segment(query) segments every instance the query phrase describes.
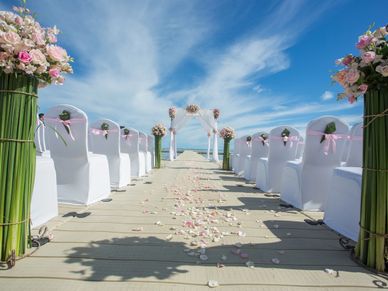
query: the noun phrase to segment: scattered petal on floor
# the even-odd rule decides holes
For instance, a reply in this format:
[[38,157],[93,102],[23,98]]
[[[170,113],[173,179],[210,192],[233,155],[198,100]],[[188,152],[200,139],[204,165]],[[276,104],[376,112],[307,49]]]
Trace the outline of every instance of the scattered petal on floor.
[[133,228],[132,231],[143,231],[143,227],[136,227],[138,228]]
[[274,264],[279,264],[280,262],[281,261],[277,258],[273,258],[272,261]]
[[221,263],[217,263],[217,268],[221,268],[225,267],[225,265]]
[[207,287],[214,288],[219,287],[219,285],[218,281],[214,280],[209,280],[207,284],[209,286]]
[[248,261],[245,263],[247,267],[252,268],[256,267],[255,266],[254,262],[252,261]]
[[171,234],[166,237],[167,240],[171,240],[173,237]]

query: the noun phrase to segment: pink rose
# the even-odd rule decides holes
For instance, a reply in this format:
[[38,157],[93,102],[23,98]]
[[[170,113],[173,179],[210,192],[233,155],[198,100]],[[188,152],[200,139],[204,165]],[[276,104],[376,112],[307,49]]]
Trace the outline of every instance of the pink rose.
[[374,61],[376,56],[375,52],[371,51],[367,51],[362,54],[362,58],[363,62],[368,64],[369,63],[373,62]]
[[45,44],[44,35],[39,31],[32,34],[32,40],[38,45],[43,45]]
[[3,61],[7,59],[8,57],[9,59],[9,54],[5,52],[0,52],[0,61]]
[[345,78],[348,83],[352,85],[353,84],[360,78],[360,74],[358,70],[354,68],[350,68],[352,69],[347,70]]
[[372,41],[373,37],[369,35],[363,35],[361,36],[360,36],[357,44],[356,45],[357,48],[359,49],[363,49],[369,45]]
[[352,104],[357,100],[355,96],[353,95],[352,95],[348,97],[348,100],[350,104]]
[[376,67],[376,72],[380,73],[382,76],[387,77],[388,77],[388,65],[380,65]]
[[56,38],[55,34],[51,33],[50,32],[47,36],[49,42],[52,43],[56,43],[57,41],[57,36]]
[[23,63],[27,64],[31,62],[32,61],[32,57],[30,55],[27,51],[20,51],[18,55],[18,59]]
[[18,15],[15,19],[15,23],[20,26],[23,24],[23,19],[19,16]]
[[41,51],[37,49],[34,49],[29,52],[32,59],[32,63],[40,65],[43,65],[47,63],[46,57],[44,55]]
[[51,68],[49,71],[49,73],[50,77],[54,78],[58,78],[60,74],[59,70],[56,68]]
[[342,61],[342,64],[346,66],[350,64],[353,60],[353,56],[351,55],[347,55],[349,56],[344,57]]
[[5,33],[0,36],[0,42],[6,44],[8,44],[14,46],[20,43],[21,42],[21,38],[20,37],[17,33],[11,31],[6,33]]
[[368,85],[366,84],[361,84],[358,88],[359,91],[361,95],[366,93],[367,89],[368,89]]
[[59,77],[55,80],[55,84],[59,85],[63,85],[65,78],[64,77],[60,75],[61,76],[57,76]]
[[60,62],[64,62],[67,61],[67,52],[62,48],[58,46],[52,45],[50,45],[46,47],[46,48],[48,56],[54,61]]

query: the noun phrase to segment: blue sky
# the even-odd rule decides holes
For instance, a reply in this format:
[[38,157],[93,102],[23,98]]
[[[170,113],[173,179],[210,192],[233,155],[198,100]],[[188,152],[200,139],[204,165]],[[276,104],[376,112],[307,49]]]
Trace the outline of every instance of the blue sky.
[[[291,125],[303,132],[307,122],[322,115],[337,115],[350,124],[360,121],[363,108],[362,101],[354,105],[336,101],[335,95],[342,89],[331,83],[330,74],[335,68],[334,60],[348,53],[356,53],[355,46],[358,37],[374,21],[378,27],[387,24],[388,0],[342,1],[290,0],[286,1],[214,0],[183,1],[177,0],[150,1],[106,0],[29,0],[28,5],[37,15],[43,26],[57,25],[62,32],[58,40],[75,59],[73,76],[68,76],[64,86],[52,86],[40,91],[40,106],[42,111],[56,104],[65,103],[76,105],[88,113],[90,122],[103,116],[149,133],[152,126],[158,122],[169,123],[167,109],[172,106],[184,106],[189,103],[196,103],[202,108],[218,108],[222,111],[219,126],[233,126],[239,135],[252,134],[259,130],[267,130],[280,125]],[[178,135],[178,146],[204,148],[207,144],[206,133],[194,119]],[[0,9],[8,9],[19,2],[7,0],[0,3]]]

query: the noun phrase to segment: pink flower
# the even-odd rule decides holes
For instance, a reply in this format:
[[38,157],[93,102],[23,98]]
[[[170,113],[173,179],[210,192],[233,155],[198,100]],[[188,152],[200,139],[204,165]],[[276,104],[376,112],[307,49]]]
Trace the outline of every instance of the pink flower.
[[0,36],[0,43],[8,44],[12,46],[14,46],[20,43],[21,41],[21,40],[20,36],[16,33],[12,31],[5,33]]
[[386,65],[380,65],[376,67],[376,72],[380,73],[382,76],[387,77],[388,77],[388,64]]
[[63,84],[65,80],[66,79],[62,76],[60,75],[56,78],[55,83],[55,84],[59,85],[63,85]]
[[362,58],[363,62],[368,64],[369,63],[373,62],[374,61],[376,56],[375,52],[371,51],[367,51],[362,54]]
[[56,68],[51,68],[49,71],[49,73],[50,77],[54,78],[58,78],[60,74],[59,70]]
[[42,32],[39,31],[32,34],[32,40],[38,45],[44,45],[45,43],[44,36]]
[[358,70],[355,68],[349,68],[351,69],[347,70],[345,78],[348,83],[352,85],[353,84],[360,78],[360,74]]
[[363,49],[369,45],[372,41],[373,37],[369,35],[363,35],[361,36],[360,36],[357,44],[356,45],[357,48],[359,49]]
[[38,49],[34,49],[30,51],[30,55],[32,59],[32,63],[40,65],[45,65],[47,62],[46,58],[43,53],[39,50]]
[[340,70],[342,71],[338,71],[332,78],[336,81],[343,86],[344,86],[345,82],[346,76],[347,71],[345,70]]
[[27,51],[20,51],[18,55],[18,59],[23,63],[27,64],[31,62],[32,61],[32,57],[30,55]]
[[23,19],[19,16],[18,15],[15,19],[15,23],[18,25],[22,25],[23,23]]
[[359,91],[361,95],[366,93],[367,89],[368,89],[368,85],[366,84],[361,84],[358,88]]
[[350,104],[352,104],[357,100],[355,96],[353,95],[352,95],[348,97],[348,100]]
[[66,50],[58,46],[52,45],[50,45],[46,47],[46,48],[48,56],[54,61],[63,62],[67,61],[67,57],[68,58]]
[[49,42],[52,43],[56,43],[57,41],[57,36],[56,38],[55,34],[51,33],[50,32],[47,36]]

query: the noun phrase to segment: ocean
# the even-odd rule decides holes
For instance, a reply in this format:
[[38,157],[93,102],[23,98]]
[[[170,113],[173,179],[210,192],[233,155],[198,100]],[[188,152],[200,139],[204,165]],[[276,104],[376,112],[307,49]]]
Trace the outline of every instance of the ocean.
[[[182,149],[178,148],[177,150],[178,152],[178,156],[181,153],[186,150],[194,151],[202,155],[206,158],[207,156],[207,149]],[[163,149],[162,152],[162,160],[169,160],[169,150],[167,149]],[[219,159],[222,160],[223,158],[223,152],[219,152]]]

